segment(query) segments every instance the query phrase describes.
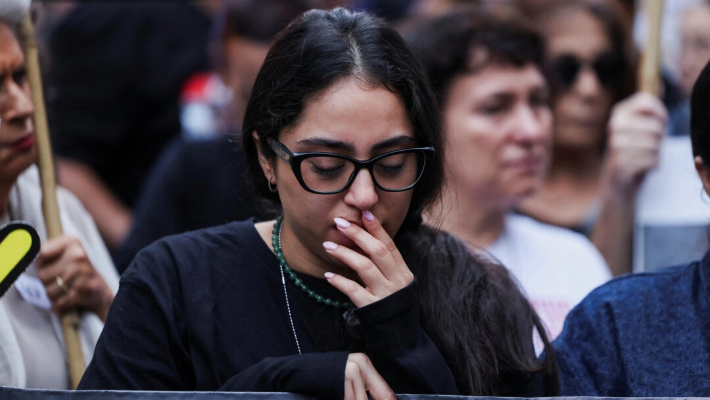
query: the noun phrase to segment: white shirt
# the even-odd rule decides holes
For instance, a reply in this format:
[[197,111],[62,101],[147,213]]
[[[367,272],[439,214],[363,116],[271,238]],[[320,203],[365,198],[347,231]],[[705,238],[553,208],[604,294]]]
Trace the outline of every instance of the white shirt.
[[[23,299],[14,285],[0,300],[0,386],[6,386],[65,390],[70,388],[64,345],[59,318],[54,314],[34,306]],[[64,234],[79,237],[92,265],[103,278],[114,294],[118,288],[118,277],[109,254],[91,218],[76,197],[62,188],[58,188],[57,195]],[[47,238],[41,206],[42,198],[37,167],[33,165],[20,175],[10,193],[9,214],[0,218],[0,226],[8,222],[11,218],[30,223],[37,231],[42,242]],[[84,358],[87,366],[93,355],[93,351],[104,324],[96,314],[86,312],[82,314],[80,334]],[[36,277],[37,269],[33,263],[24,274]]]
[[576,232],[542,223],[522,215],[510,214],[506,219],[503,233],[486,250],[512,272],[545,325],[551,341],[561,332],[567,314],[576,305],[593,289],[611,279],[612,275],[602,256],[586,237]]

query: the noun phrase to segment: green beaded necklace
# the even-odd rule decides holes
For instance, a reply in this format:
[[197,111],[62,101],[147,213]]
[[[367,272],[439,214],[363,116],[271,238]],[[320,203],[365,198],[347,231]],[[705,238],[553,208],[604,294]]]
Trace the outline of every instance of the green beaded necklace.
[[317,294],[306,286],[296,275],[292,269],[288,265],[283,254],[281,246],[281,234],[283,218],[281,214],[277,219],[272,231],[272,243],[276,256],[279,261],[281,267],[285,273],[293,282],[297,286],[311,298],[315,299],[318,303],[337,308],[348,308],[353,304],[348,301],[339,302],[322,296]]

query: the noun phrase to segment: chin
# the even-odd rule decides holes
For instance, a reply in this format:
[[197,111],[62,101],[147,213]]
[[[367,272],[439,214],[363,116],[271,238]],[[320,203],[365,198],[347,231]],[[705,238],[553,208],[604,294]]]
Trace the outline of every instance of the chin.
[[571,128],[564,134],[559,134],[555,137],[554,146],[560,148],[589,149],[598,148],[604,136],[599,134],[598,130],[583,128]]
[[531,197],[537,193],[542,184],[542,180],[536,179],[533,181],[524,183],[516,187],[511,193],[512,194],[508,197],[514,200],[511,202],[516,206],[521,202]]

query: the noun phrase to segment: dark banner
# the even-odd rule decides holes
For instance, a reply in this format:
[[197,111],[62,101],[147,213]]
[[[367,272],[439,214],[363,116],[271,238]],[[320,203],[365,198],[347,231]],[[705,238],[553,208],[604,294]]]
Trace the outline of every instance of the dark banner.
[[[242,393],[220,392],[159,392],[137,391],[58,391],[34,390],[0,387],[0,400],[127,400],[139,399],[160,400],[245,400],[311,400],[310,397],[286,393]],[[488,397],[444,396],[416,395],[398,395],[397,399],[403,400],[532,400],[528,398],[527,399]],[[587,399],[602,400],[606,398],[577,397],[559,397],[554,400],[576,400]],[[643,398],[645,399],[688,400],[688,398]],[[625,400],[632,400],[641,398],[625,398]]]

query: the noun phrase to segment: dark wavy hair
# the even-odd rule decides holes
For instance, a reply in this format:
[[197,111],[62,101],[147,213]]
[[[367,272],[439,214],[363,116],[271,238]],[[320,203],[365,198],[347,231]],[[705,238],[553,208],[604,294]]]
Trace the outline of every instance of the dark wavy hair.
[[[504,17],[495,14],[489,8],[481,6],[458,6],[443,15],[421,20],[414,26],[408,26],[402,31],[406,41],[412,51],[422,63],[441,107],[443,105],[453,79],[460,75],[472,73],[490,64],[519,67],[532,64],[543,70],[544,42],[541,36],[533,30],[528,28],[517,15],[511,12]],[[472,64],[476,52],[484,52],[482,59]]]
[[[462,394],[474,395],[528,394],[529,382],[547,370],[537,361],[532,340],[533,330],[540,325],[539,319],[505,268],[475,257],[462,242],[448,234],[422,224],[421,211],[439,199],[443,177],[443,143],[438,108],[424,71],[401,37],[381,20],[365,13],[354,13],[338,7],[331,11],[312,10],[293,22],[277,37],[258,75],[246,111],[242,132],[243,142],[249,176],[259,194],[276,206],[283,200],[270,191],[258,160],[258,152],[252,134],[257,132],[263,155],[274,160],[276,155],[266,143],[266,138],[277,138],[282,131],[297,124],[307,102],[317,97],[343,78],[355,79],[371,87],[385,87],[403,100],[418,146],[433,146],[437,152],[415,189],[405,221],[393,239],[419,283],[419,308],[422,326],[447,361]],[[556,380],[547,387],[556,387]],[[556,393],[554,388],[547,393]]]

